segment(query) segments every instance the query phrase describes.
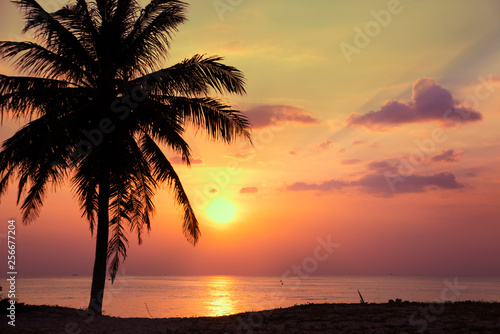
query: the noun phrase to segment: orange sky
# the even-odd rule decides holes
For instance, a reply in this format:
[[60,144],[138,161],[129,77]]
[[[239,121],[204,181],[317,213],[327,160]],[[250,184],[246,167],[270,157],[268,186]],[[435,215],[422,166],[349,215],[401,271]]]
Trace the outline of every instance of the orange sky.
[[[229,146],[205,141],[204,134],[187,133],[197,161],[190,169],[176,165],[201,224],[202,237],[196,248],[189,245],[182,236],[180,217],[168,192],[162,191],[154,198],[157,210],[151,233],[139,247],[131,234],[129,256],[122,268],[129,274],[203,274],[280,275],[314,257],[319,238],[341,244],[309,274],[500,275],[498,262],[500,226],[499,186],[500,144],[500,82],[498,2],[491,0],[476,3],[449,1],[358,1],[355,6],[347,2],[321,1],[314,2],[253,0],[220,7],[228,0],[212,1],[190,1],[189,22],[181,27],[172,44],[171,63],[197,53],[220,54],[246,74],[249,95],[241,97],[226,97],[250,117],[254,125],[254,148],[242,142]],[[27,276],[91,274],[95,245],[69,185],[47,196],[40,218],[28,226],[17,225],[18,270]],[[234,221],[220,225],[206,216],[206,206],[218,197],[231,201],[238,211]],[[0,39],[18,38],[22,24],[11,4],[1,2]],[[0,205],[0,242],[4,246],[7,219],[22,217],[15,203],[16,189],[12,186]],[[4,120],[0,135],[2,141],[11,136],[20,124]],[[11,73],[6,64],[0,64],[0,73]],[[60,0],[39,1],[49,7]]]

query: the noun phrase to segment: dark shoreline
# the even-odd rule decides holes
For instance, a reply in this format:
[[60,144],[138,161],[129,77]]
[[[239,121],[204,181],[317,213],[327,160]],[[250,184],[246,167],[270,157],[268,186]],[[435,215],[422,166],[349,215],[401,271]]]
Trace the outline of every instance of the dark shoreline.
[[6,310],[2,307],[3,318],[0,324],[0,333],[97,333],[101,334],[114,333],[276,333],[449,333],[500,333],[500,303],[481,302],[429,303],[403,302],[401,303],[367,304],[309,304],[263,311],[251,312],[218,317],[168,318],[122,318],[106,316],[95,317],[81,310],[55,306],[17,305],[15,328],[7,324]]

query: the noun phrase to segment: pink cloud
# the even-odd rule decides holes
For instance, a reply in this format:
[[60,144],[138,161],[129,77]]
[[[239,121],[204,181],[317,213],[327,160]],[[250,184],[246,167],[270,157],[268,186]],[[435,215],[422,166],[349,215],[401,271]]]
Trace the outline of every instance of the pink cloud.
[[445,126],[454,126],[458,123],[465,123],[478,121],[482,119],[482,114],[472,108],[458,104],[454,101],[451,93],[439,85],[432,78],[423,78],[414,83],[413,90],[412,101],[405,101],[393,100],[386,102],[378,111],[371,111],[365,114],[354,113],[349,116],[346,121],[349,126],[362,126],[375,130],[382,130],[388,127],[396,126],[404,124],[437,121],[441,123]]
[[[168,159],[171,164],[186,164],[182,161],[182,157],[180,156],[173,156]],[[204,161],[202,158],[196,157],[194,157],[190,159],[191,164],[194,165],[204,165]]]
[[340,148],[342,149],[339,149],[337,153],[342,154],[346,152],[346,149],[344,148]]
[[365,141],[356,140],[352,142],[352,145],[355,146],[363,145],[367,143],[366,141]]
[[430,161],[433,163],[458,163],[464,152],[460,151],[456,151],[452,149],[448,149],[440,152],[430,157]]
[[[371,175],[366,175],[359,180],[352,183],[353,185],[362,187],[364,192],[378,194],[390,195],[392,193],[420,193],[438,188],[445,189],[459,189],[464,188],[464,185],[456,181],[455,175],[449,172],[442,172],[434,175],[411,175],[406,177],[402,176],[397,176],[397,179],[391,179],[389,182],[386,175],[373,174]],[[390,186],[390,182],[392,183],[392,187]]]
[[240,194],[247,194],[256,193],[260,190],[256,187],[245,187],[240,189]]
[[250,109],[245,112],[245,115],[248,116],[254,129],[258,129],[275,126],[280,126],[288,123],[292,123],[300,125],[316,125],[322,123],[318,119],[313,117],[304,109],[299,107],[282,105],[260,105]]
[[219,191],[217,189],[213,188],[209,190],[209,193],[216,193]]
[[366,168],[370,171],[374,171],[380,174],[386,173],[386,172],[394,174],[398,174],[398,167],[393,161],[389,160],[379,160],[377,161],[371,161],[371,162],[367,164]]
[[334,143],[332,140],[327,139],[318,145],[318,148],[322,151],[329,150]]
[[324,192],[330,192],[328,191],[338,190],[342,188],[347,187],[350,185],[349,183],[341,180],[330,180],[317,184],[310,184],[302,182],[297,182],[291,185],[286,187],[287,190],[294,191],[301,191],[316,190]]
[[461,183],[457,182],[455,175],[449,172],[444,172],[432,175],[412,175],[405,177],[396,175],[397,183],[394,178],[388,179],[386,175],[382,174],[368,174],[355,181],[330,180],[317,184],[310,184],[302,182],[297,182],[285,188],[290,191],[303,191],[314,190],[322,192],[329,192],[349,187],[354,187],[358,188],[363,192],[376,195],[391,196],[395,194],[410,193],[422,193],[430,190],[443,189],[447,190],[460,189],[466,187]]
[[366,166],[366,170],[370,172],[375,172],[381,174],[385,173],[398,174],[402,173],[398,170],[407,171],[408,169],[407,164],[410,161],[414,161],[411,165],[415,168],[422,165],[431,164],[445,164],[458,163],[464,152],[462,151],[456,151],[452,149],[447,149],[428,157],[424,160],[418,156],[408,157],[391,158],[382,160],[377,160],[369,162]]

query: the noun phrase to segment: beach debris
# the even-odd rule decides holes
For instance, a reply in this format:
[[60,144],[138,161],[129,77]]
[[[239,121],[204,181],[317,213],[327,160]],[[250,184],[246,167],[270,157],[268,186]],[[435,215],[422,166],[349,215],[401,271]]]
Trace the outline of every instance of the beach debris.
[[154,319],[150,312],[146,302],[145,301],[145,305],[148,313],[151,319]]
[[361,304],[365,304],[365,302],[359,290],[358,289],[358,293],[360,298],[360,302]]

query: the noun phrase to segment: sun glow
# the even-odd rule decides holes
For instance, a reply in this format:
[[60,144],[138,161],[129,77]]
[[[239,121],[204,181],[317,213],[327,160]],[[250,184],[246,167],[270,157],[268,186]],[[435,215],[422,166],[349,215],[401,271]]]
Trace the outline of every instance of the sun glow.
[[236,212],[236,208],[232,203],[222,197],[211,202],[207,207],[206,212],[209,218],[214,221],[218,223],[225,223],[229,222],[235,218]]

